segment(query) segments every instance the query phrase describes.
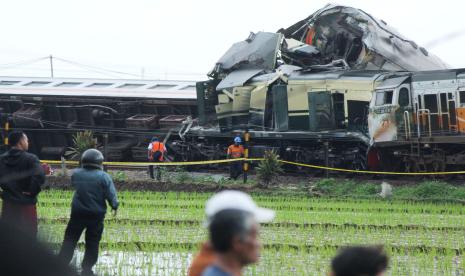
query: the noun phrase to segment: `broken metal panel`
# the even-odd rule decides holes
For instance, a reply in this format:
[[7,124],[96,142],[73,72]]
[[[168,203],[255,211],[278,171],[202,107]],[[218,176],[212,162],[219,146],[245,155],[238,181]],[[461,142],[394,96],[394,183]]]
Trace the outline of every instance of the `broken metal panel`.
[[385,63],[389,63],[391,67],[414,71],[442,69],[450,68],[447,64],[421,47],[417,46],[414,42],[405,38],[384,22],[375,18],[359,9],[336,5],[328,5],[303,20],[281,31],[287,39],[292,38],[317,47],[321,54],[323,63],[339,58],[343,58],[354,68],[362,69],[368,66],[382,69]]
[[280,65],[275,71],[271,73],[263,74],[253,77],[249,82],[251,85],[256,85],[259,83],[266,83],[267,85],[271,85],[271,84],[279,79],[284,80],[282,81],[287,82],[289,77],[292,73],[301,69],[301,67],[292,65]]
[[235,71],[234,71],[229,74],[220,82],[216,88],[217,91],[221,91],[221,90],[238,86],[240,86],[244,85],[247,81],[256,75],[263,71],[263,69],[257,69],[251,68],[253,69],[243,69]]
[[282,58],[286,63],[302,66],[317,64],[321,54],[318,48],[312,45],[307,44],[295,39],[291,38],[289,39],[285,39],[283,43],[281,52]]
[[231,102],[229,103],[216,105],[215,108],[217,116],[219,126],[221,130],[230,129],[232,126],[232,119],[230,115],[232,113],[233,107],[233,103]]
[[263,32],[259,32],[256,34],[251,33],[248,39],[234,44],[218,61],[217,64],[218,69],[225,70],[258,68],[266,70],[271,70],[275,68],[276,58],[280,45],[282,39],[282,35],[277,33]]
[[276,131],[287,131],[289,126],[288,121],[288,112],[287,89],[287,85],[276,85],[272,87],[273,107],[273,114],[275,126],[274,127]]
[[308,95],[307,95],[310,88],[307,86],[298,84],[296,85],[288,86],[287,95],[288,93],[288,104],[289,126],[289,130],[307,130],[309,125],[309,116]]
[[260,85],[255,88],[251,93],[250,103],[249,116],[249,126],[253,128],[255,127],[262,128],[264,127],[266,102],[268,86],[264,85]]
[[221,104],[225,104],[230,102],[230,97],[228,95],[224,94],[219,94],[218,97],[218,103]]
[[230,116],[234,117],[233,122],[237,125],[247,125],[250,105],[251,92],[254,87],[252,86],[246,86],[244,87],[237,87],[233,89],[233,112]]
[[381,82],[381,83],[375,88],[379,90],[388,89],[393,89],[399,86],[400,85],[410,77],[409,75],[405,75],[405,76],[396,77],[387,79]]

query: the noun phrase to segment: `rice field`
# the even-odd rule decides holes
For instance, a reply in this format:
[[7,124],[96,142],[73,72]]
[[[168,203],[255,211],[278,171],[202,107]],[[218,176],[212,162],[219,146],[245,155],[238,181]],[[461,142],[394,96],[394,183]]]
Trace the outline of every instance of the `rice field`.
[[[252,195],[259,205],[276,210],[277,216],[272,223],[264,224],[261,229],[262,255],[260,263],[247,269],[246,275],[326,275],[329,269],[329,262],[339,246],[355,244],[384,244],[391,259],[388,275],[465,275],[465,210],[460,203],[433,203],[413,201],[370,199],[324,199],[294,196]],[[207,232],[203,226],[205,202],[211,194],[198,193],[119,192],[119,197],[121,204],[117,217],[107,215],[99,260],[95,268],[98,275],[186,275],[188,266],[200,243],[207,239]],[[69,215],[72,191],[48,190],[40,195],[38,207],[40,222],[39,238],[55,249],[59,248]],[[75,264],[79,264],[83,254],[81,246],[73,260]]]

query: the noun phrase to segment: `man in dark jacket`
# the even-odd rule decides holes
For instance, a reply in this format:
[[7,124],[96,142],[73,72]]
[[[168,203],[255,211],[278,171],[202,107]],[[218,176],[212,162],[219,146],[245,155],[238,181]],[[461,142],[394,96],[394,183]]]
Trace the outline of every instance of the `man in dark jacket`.
[[71,180],[75,190],[72,203],[71,216],[66,229],[63,244],[60,253],[61,258],[68,264],[72,258],[75,247],[84,229],[86,229],[85,238],[85,252],[82,264],[82,275],[93,275],[92,268],[97,261],[99,245],[103,231],[104,225],[104,219],[107,209],[106,200],[113,210],[115,215],[118,207],[118,203],[115,186],[110,176],[102,170],[103,156],[101,152],[95,149],[88,149],[82,155],[81,162],[82,168],[76,169],[72,175]]
[[27,152],[28,148],[28,138],[23,132],[15,131],[10,133],[8,138],[10,150],[0,156],[0,186],[2,190],[1,196],[3,200],[2,213],[2,219],[6,222],[35,237],[37,234],[37,212],[36,210],[37,196],[41,190],[41,186],[45,181],[45,176],[39,160],[35,155]]

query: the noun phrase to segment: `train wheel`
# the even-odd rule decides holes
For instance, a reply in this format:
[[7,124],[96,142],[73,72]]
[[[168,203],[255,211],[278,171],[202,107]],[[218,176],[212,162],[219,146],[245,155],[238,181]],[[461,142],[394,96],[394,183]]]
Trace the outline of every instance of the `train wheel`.
[[[443,160],[438,159],[434,159],[428,166],[428,171],[433,172],[444,172],[446,166]],[[447,176],[443,174],[440,174],[432,176],[436,179],[442,179],[446,177]]]
[[410,173],[415,173],[420,171],[419,165],[418,164],[415,160],[411,159],[410,159],[405,162],[405,172]]
[[445,170],[445,163],[441,160],[434,160],[430,163],[429,167],[431,172],[444,172]]

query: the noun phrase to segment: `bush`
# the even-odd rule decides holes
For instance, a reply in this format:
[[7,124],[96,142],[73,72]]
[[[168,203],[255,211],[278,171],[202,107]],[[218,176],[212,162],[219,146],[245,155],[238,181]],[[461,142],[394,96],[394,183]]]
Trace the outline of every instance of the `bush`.
[[87,130],[82,132],[77,132],[73,137],[73,147],[69,147],[69,151],[66,152],[66,156],[68,156],[73,160],[79,160],[81,156],[82,153],[86,150],[92,148],[97,148],[97,142],[93,135],[93,131]]
[[279,161],[279,155],[275,152],[271,150],[266,150],[264,155],[264,159],[260,161],[260,162],[257,168],[257,177],[262,183],[264,187],[268,187],[277,176],[283,172],[283,170]]

